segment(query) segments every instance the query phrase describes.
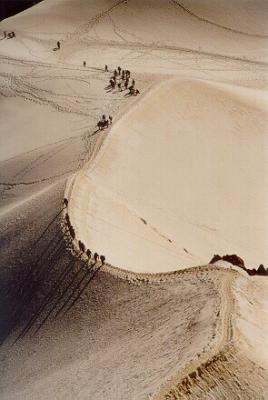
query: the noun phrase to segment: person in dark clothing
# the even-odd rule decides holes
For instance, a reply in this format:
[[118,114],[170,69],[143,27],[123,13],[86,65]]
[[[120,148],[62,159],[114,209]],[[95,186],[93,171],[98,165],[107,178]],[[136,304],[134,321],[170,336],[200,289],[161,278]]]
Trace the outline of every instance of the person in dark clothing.
[[112,116],[109,115],[109,119],[110,125],[112,124],[112,120],[113,120]]
[[114,77],[117,77],[118,73],[117,70],[114,70]]
[[83,61],[83,66],[86,67],[86,61]]
[[61,47],[60,42],[60,41],[57,41],[57,48],[60,49],[60,45]]
[[71,226],[69,214],[68,216],[67,212],[65,216],[66,222],[69,228]]
[[7,35],[8,38],[10,39],[15,37],[15,32],[11,31],[13,32],[9,32]]
[[129,81],[127,80],[126,80],[124,85],[125,89],[128,89],[128,85]]
[[118,66],[118,69],[117,67],[119,75],[121,75],[121,70],[122,70],[120,66]]
[[109,66],[105,65],[105,72],[108,72],[108,67]]
[[85,252],[85,247],[84,243],[81,242],[81,240],[79,240],[78,243],[80,251],[83,253]]

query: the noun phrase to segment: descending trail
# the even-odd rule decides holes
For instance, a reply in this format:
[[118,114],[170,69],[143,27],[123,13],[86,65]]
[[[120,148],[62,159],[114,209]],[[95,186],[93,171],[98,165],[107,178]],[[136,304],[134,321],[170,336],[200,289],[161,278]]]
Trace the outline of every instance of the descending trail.
[[[219,336],[216,341],[216,343],[208,344],[208,349],[204,349],[199,357],[191,362],[177,373],[160,391],[153,399],[158,400],[178,399],[183,398],[187,394],[194,390],[196,386],[198,387],[206,370],[206,367],[218,360],[224,360],[225,354],[229,349],[232,344],[233,332],[232,320],[234,311],[234,296],[232,292],[232,286],[237,278],[237,272],[231,271],[226,272],[223,276],[223,280],[221,290],[221,304],[219,314],[220,314],[221,324],[219,331]],[[202,394],[206,393],[207,388],[203,388]]]
[[80,26],[73,32],[66,36],[66,40],[70,39],[72,40],[79,36],[83,33],[87,33],[89,28],[91,28],[94,24],[99,22],[102,19],[108,15],[115,9],[120,6],[125,4],[129,1],[127,0],[118,0],[120,1],[115,1],[113,5],[107,9],[103,10],[99,13],[91,18],[87,23]]
[[189,9],[185,7],[182,3],[176,0],[171,0],[171,3],[177,6],[182,9],[182,10],[198,20],[203,22],[217,27],[234,33],[237,34],[244,35],[252,37],[261,38],[268,38],[268,35],[261,34],[257,34],[241,31],[212,21],[202,17],[196,14]]

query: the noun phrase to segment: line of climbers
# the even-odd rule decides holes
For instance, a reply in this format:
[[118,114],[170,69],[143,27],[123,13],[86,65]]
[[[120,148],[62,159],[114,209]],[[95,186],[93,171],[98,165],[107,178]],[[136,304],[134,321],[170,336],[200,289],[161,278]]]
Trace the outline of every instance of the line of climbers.
[[[96,251],[94,254],[90,251],[92,250],[86,249],[86,248],[84,244],[81,240],[78,240],[78,245],[79,249],[81,252],[86,254],[89,260],[92,258],[93,258],[96,263],[99,259],[103,265],[105,262],[105,256],[103,255],[99,255]],[[66,222],[70,235],[74,241],[76,235],[73,227],[71,224],[69,215],[70,214],[66,213],[65,218]],[[64,198],[63,202],[66,208],[68,205],[68,199]]]
[[101,119],[98,121],[97,126],[99,130],[102,130],[109,127],[110,124],[111,126],[113,119],[113,117],[109,115],[108,120],[105,115],[106,114],[103,114]]

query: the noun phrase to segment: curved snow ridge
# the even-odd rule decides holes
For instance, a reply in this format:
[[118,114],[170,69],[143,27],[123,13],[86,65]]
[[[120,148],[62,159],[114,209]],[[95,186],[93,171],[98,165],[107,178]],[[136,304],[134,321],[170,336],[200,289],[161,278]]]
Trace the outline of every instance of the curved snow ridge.
[[[221,394],[229,397],[236,396],[238,390],[243,390],[244,398],[249,400],[257,397],[256,387],[253,382],[259,381],[258,393],[266,393],[268,378],[267,370],[261,361],[253,357],[245,344],[248,340],[244,328],[241,334],[238,329],[240,322],[244,322],[245,309],[241,310],[237,287],[241,289],[246,285],[254,285],[254,280],[247,275],[240,269],[226,263],[222,264],[208,265],[163,273],[150,274],[146,273],[137,273],[117,268],[105,263],[101,268],[105,272],[136,285],[149,285],[164,282],[178,282],[184,279],[188,280],[192,277],[203,280],[205,272],[209,279],[218,279],[219,302],[217,309],[214,331],[209,341],[195,353],[194,357],[179,369],[176,374],[166,380],[159,389],[150,396],[152,400],[172,400],[184,398],[193,399],[199,399],[201,395],[215,392],[215,396]],[[90,261],[85,253],[81,252],[78,245],[78,240],[71,237],[68,228],[64,222],[63,227],[68,246],[72,253],[86,264]],[[264,322],[258,318],[263,315],[259,315],[255,318],[260,325]],[[264,348],[265,343],[261,342],[259,348]],[[257,305],[260,299],[255,295]],[[251,321],[255,329],[256,321]],[[247,289],[243,293],[251,293]],[[253,375],[252,370],[258,371]]]
[[[196,265],[188,268],[181,266],[182,267],[172,271],[156,272],[137,272],[129,270],[125,267],[118,267],[106,261],[102,263],[102,271],[106,272],[118,278],[134,284],[152,283],[169,282],[181,279],[181,276],[194,273],[198,277],[198,272],[222,272],[224,273],[229,271],[237,273],[242,276],[248,278],[248,274],[242,269],[225,261],[221,261],[212,264]],[[75,232],[71,224],[67,206],[62,211],[61,227],[68,250],[77,258],[84,263],[87,267],[90,263],[95,252],[99,259],[103,252],[96,253],[95,249],[85,247],[82,251],[78,243],[83,244],[78,236],[71,234],[71,229]],[[75,174],[68,180],[65,192],[65,199],[68,200],[68,194],[70,195],[75,179]],[[86,250],[90,250],[90,257],[89,257]]]
[[[206,264],[214,253],[240,253],[248,266],[268,261],[268,251],[263,239],[268,235],[265,217],[268,213],[266,185],[263,185],[264,175],[265,155],[268,144],[266,137],[268,118],[265,94],[261,91],[207,81],[175,79],[165,81],[154,87],[114,124],[107,139],[94,160],[88,164],[75,176],[69,199],[68,211],[71,223],[78,237],[86,247],[103,253],[112,265],[124,267],[129,271],[150,273],[171,271]],[[252,192],[256,193],[255,197],[250,196]],[[253,188],[249,194],[248,187]]]

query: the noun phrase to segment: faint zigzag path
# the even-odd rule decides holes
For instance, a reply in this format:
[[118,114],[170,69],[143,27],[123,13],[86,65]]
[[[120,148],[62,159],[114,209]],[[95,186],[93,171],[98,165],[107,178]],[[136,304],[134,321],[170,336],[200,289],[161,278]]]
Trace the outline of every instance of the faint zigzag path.
[[[9,80],[9,88],[12,92],[11,96],[17,96],[40,105],[50,106],[57,111],[71,114],[75,114],[81,116],[88,117],[88,112],[82,110],[75,104],[69,103],[73,96],[68,96],[62,101],[62,96],[60,96],[56,93],[49,91],[43,90],[31,85],[24,80],[20,78],[15,77],[9,74],[0,74],[0,75]],[[0,95],[2,94],[0,87]],[[54,96],[57,99],[53,99]]]
[[199,50],[194,49],[190,48],[171,45],[162,45],[155,43],[146,44],[141,42],[126,42],[122,43],[114,41],[94,40],[87,42],[87,45],[91,45],[95,46],[97,45],[113,47],[118,48],[127,48],[129,51],[133,49],[135,50],[166,51],[171,51],[175,52],[177,51],[190,54],[197,55],[205,57],[213,58],[225,61],[243,62],[245,64],[252,64],[267,67],[268,63],[264,61],[256,61],[252,59],[217,53]]
[[81,34],[86,33],[91,26],[91,25],[101,21],[99,20],[106,16],[110,14],[109,13],[119,6],[123,4],[127,3],[127,0],[119,0],[121,1],[117,1],[114,5],[107,9],[101,12],[95,16],[90,19],[89,21],[82,25],[77,28],[73,33],[69,33],[66,37],[66,40],[75,38]]
[[[127,42],[121,43],[113,41],[94,40],[94,41],[86,43],[89,45],[100,45],[112,47],[124,48],[127,46],[128,50],[136,49],[140,50],[161,51],[179,51],[183,53],[187,53],[191,54],[198,55],[205,57],[213,57],[217,59],[227,61],[242,62],[245,64],[252,64],[260,66],[267,67],[268,63],[264,61],[258,61],[250,59],[217,53],[210,52],[177,46],[156,44],[156,43],[147,44],[140,42]],[[79,69],[65,66],[53,64],[47,64],[43,62],[30,61],[23,59],[17,59],[13,57],[0,56],[0,62],[26,65],[33,65],[36,67],[44,67],[52,69],[57,69],[61,68],[65,70],[73,70],[77,71]],[[92,67],[88,69],[95,70],[100,70],[97,68]]]
[[55,150],[50,152],[50,154],[44,156],[44,154],[39,155],[39,156],[29,163],[22,169],[15,174],[12,178],[12,180],[17,179],[23,179],[23,177],[29,173],[35,168],[40,168],[40,164],[41,165],[45,163],[56,155],[65,150],[68,145],[70,145],[71,141],[60,144],[56,147],[55,146]]
[[[68,42],[65,44],[69,44],[77,41],[81,35],[82,35],[88,32],[89,28],[91,28],[103,18],[109,15],[109,13],[119,6],[127,3],[127,0],[119,0],[121,1],[117,1],[114,5],[109,8],[105,10],[100,12],[85,23],[81,25],[73,32],[68,33],[65,38],[64,42]],[[62,51],[59,58],[61,61],[64,57],[64,52]]]
[[182,10],[198,20],[217,27],[234,33],[248,36],[252,37],[263,38],[268,38],[268,35],[256,34],[251,33],[238,30],[226,26],[212,21],[198,15],[193,12],[187,8],[177,0],[170,0],[171,3],[177,6],[182,9]]
[[163,386],[157,394],[153,396],[152,400],[164,400],[185,398],[185,394],[179,390],[183,383],[184,382],[191,385],[195,385],[195,381],[198,376],[202,379],[200,371],[204,370],[206,368],[206,364],[213,362],[213,359],[222,357],[221,352],[227,349],[233,337],[233,331],[231,318],[234,307],[234,298],[232,292],[232,283],[236,278],[237,272],[230,270],[225,272],[225,278],[221,288],[221,306],[220,310],[221,320],[220,337],[216,344],[197,359],[190,362],[181,370],[168,382]]
[[72,169],[74,170],[69,170],[65,172],[62,174],[55,175],[53,176],[47,177],[37,180],[26,182],[9,182],[11,183],[5,182],[0,182],[0,187],[1,185],[3,186],[12,187],[20,185],[31,185],[40,183],[53,179],[59,178],[70,173],[76,172],[76,169]]
[[[88,153],[94,152],[95,145],[89,140],[89,143],[86,144],[85,154],[80,154],[79,163],[77,168],[71,169],[59,174],[54,175],[30,181],[4,182],[0,181],[0,186],[4,186],[4,189],[0,190],[0,195],[6,190],[8,190],[19,185],[26,186],[43,183],[44,182],[63,177],[70,174],[77,172],[83,165],[86,157]],[[67,139],[61,140],[58,142],[60,146],[66,146],[70,144],[74,140],[82,138],[80,136],[76,138],[71,137]],[[35,160],[27,166],[27,173],[32,170],[32,166],[35,162],[39,160],[39,159]],[[57,152],[49,156],[45,160],[41,160],[41,163],[46,162],[49,158],[54,156],[59,151],[57,148]],[[40,150],[38,148],[25,153],[26,154],[31,153],[36,150]],[[40,146],[45,148],[52,145],[48,144],[50,145]],[[85,138],[88,142],[88,138],[86,134]],[[93,150],[90,149],[93,147]]]

